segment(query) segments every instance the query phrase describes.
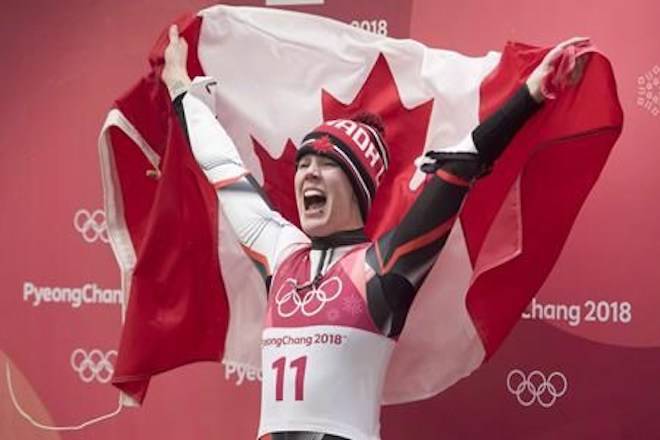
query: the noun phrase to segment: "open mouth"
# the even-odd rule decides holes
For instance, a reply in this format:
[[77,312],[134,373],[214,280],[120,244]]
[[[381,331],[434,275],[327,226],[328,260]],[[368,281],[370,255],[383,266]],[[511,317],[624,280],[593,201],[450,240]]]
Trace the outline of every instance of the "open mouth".
[[306,189],[303,194],[303,198],[304,208],[306,212],[313,212],[317,211],[321,209],[325,206],[327,199],[326,195],[321,190],[315,189]]

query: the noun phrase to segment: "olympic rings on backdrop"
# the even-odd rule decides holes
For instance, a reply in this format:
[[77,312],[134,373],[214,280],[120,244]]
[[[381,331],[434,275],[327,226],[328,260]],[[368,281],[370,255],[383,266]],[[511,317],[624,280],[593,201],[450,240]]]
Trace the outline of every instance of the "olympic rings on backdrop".
[[75,214],[73,222],[75,229],[80,232],[84,240],[89,243],[92,243],[100,240],[105,243],[109,243],[109,239],[105,212],[99,208],[90,213],[87,209],[79,209]]
[[107,383],[111,380],[114,370],[112,361],[117,355],[117,351],[111,350],[104,353],[98,349],[93,349],[88,353],[83,349],[79,348],[74,350],[70,358],[70,362],[73,370],[77,372],[80,378],[84,382],[89,383],[95,380],[101,383]]
[[561,397],[567,392],[568,386],[568,382],[565,375],[557,371],[553,372],[546,378],[542,372],[535,370],[530,373],[526,376],[524,372],[515,368],[507,376],[507,388],[517,399],[520,404],[526,407],[530,406],[536,402],[541,406],[545,408],[549,408]]

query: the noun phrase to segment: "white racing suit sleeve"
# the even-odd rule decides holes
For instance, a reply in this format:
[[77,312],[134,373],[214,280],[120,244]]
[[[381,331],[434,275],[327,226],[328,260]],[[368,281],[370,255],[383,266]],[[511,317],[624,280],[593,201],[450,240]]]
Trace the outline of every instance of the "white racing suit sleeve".
[[254,262],[267,284],[278,261],[280,261],[300,244],[309,243],[308,237],[271,207],[262,194],[261,189],[245,167],[234,143],[216,118],[214,99],[210,87],[215,82],[209,78],[196,78],[188,92],[183,97],[179,110],[179,115],[183,114],[193,154],[203,172],[215,187],[220,207],[248,257]]
[[222,186],[243,176],[248,173],[236,148],[234,143],[216,118],[215,104],[210,88],[215,82],[211,78],[203,77],[197,77],[193,82],[188,92],[183,98],[183,106],[189,139],[193,154],[200,167],[209,180],[215,187]]

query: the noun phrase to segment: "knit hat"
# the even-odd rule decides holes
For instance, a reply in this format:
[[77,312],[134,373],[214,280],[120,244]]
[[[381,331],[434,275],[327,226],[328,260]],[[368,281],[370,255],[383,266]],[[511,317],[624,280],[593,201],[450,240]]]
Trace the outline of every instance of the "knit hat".
[[306,154],[316,154],[330,157],[340,165],[348,178],[358,199],[360,210],[363,219],[365,221],[377,188],[389,164],[389,160],[382,122],[377,115],[366,113],[358,116],[353,119],[338,119],[325,122],[304,137],[302,144],[296,155],[296,161]]

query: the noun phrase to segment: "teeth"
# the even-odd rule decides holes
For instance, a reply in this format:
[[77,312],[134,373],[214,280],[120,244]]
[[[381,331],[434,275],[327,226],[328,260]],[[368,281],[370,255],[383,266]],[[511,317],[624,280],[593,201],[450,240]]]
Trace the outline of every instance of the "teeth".
[[316,188],[308,188],[303,191],[303,196],[304,208],[307,212],[307,210],[315,210],[320,209],[324,206],[326,201],[326,197],[325,193],[321,190]]
[[306,189],[303,194],[305,197],[309,197],[316,196],[324,197],[324,193],[321,191],[317,189]]

